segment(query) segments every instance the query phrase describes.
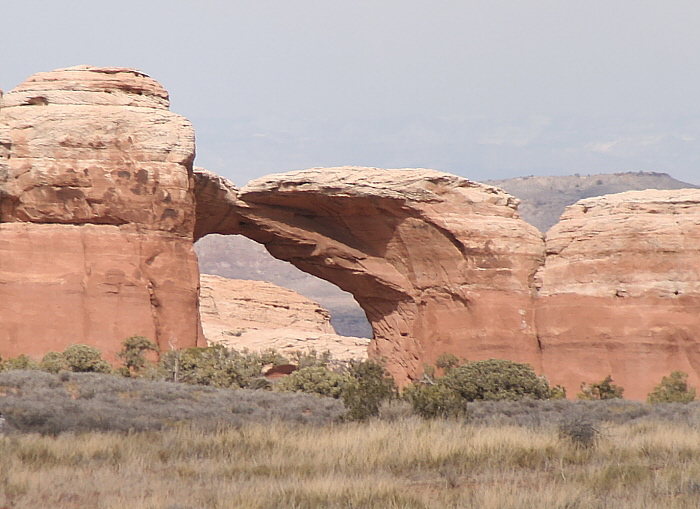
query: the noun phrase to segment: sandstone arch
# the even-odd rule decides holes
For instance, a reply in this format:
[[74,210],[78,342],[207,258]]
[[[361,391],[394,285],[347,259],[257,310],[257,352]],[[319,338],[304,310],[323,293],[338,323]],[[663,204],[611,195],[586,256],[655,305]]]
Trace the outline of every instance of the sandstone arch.
[[531,307],[534,274],[543,261],[544,245],[540,232],[517,217],[516,200],[499,189],[440,172],[421,169],[388,170],[359,167],[314,169],[267,176],[237,189],[228,181],[202,169],[195,172],[197,211],[195,239],[210,233],[241,234],[264,244],[273,256],[291,262],[302,270],[330,281],[352,294],[365,311],[374,331],[373,353],[385,357],[400,383],[420,373],[422,366],[444,351],[468,358],[506,357],[541,366]]
[[194,133],[189,121],[168,111],[168,94],[156,81],[133,69],[80,66],[36,75],[0,98],[0,355],[12,357],[24,352],[35,357],[81,342],[99,346],[112,361],[124,338],[137,333],[156,339],[162,349],[203,345],[198,309],[198,268],[192,242],[209,233],[241,234],[265,245],[273,255],[351,292],[365,311],[374,329],[373,353],[385,357],[400,383],[420,373],[423,364],[445,351],[473,360],[494,357],[526,362],[575,393],[581,381],[598,381],[610,373],[633,399],[642,399],[662,376],[677,368],[690,372],[690,384],[700,385],[700,190],[630,192],[584,200],[569,208],[546,238],[518,217],[515,199],[499,189],[440,172],[420,169],[386,170],[358,167],[322,168],[266,176],[238,189],[225,179],[204,170],[193,171]]
[[537,231],[517,218],[514,199],[500,190],[430,170],[382,170],[374,168],[345,167],[316,169],[269,176],[252,182],[240,189],[205,170],[194,172],[198,187],[207,190],[197,204],[198,233],[240,233],[266,245],[271,254],[352,293],[366,312],[375,333],[372,353],[385,357],[400,383],[420,373],[422,364],[447,351],[472,360],[493,357],[529,362],[553,383],[565,385],[573,396],[582,381],[595,382],[610,374],[627,389],[626,396],[642,400],[661,377],[678,368],[689,373],[691,383],[700,385],[700,190],[628,192],[583,200],[568,209],[544,241]]

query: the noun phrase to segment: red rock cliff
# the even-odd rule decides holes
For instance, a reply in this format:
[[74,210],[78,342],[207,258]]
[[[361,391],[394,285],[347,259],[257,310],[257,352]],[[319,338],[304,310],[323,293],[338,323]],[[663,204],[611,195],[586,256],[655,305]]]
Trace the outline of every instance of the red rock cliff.
[[542,347],[543,370],[553,382],[565,384],[574,395],[582,381],[596,382],[610,374],[616,383],[626,388],[625,397],[642,400],[663,377],[676,369],[689,373],[691,385],[700,386],[700,190],[634,191],[582,200],[567,209],[560,222],[547,233],[547,254],[545,266],[538,273],[539,297],[536,301],[536,325]]
[[187,120],[168,111],[168,93],[154,80],[136,70],[79,66],[35,75],[5,95],[0,106],[0,354],[10,357],[24,352],[37,357],[50,350],[61,350],[74,343],[89,343],[100,347],[110,359],[128,335],[141,334],[155,340],[163,347],[192,346],[202,337],[198,314],[198,267],[191,243],[195,221],[192,173],[194,131]]

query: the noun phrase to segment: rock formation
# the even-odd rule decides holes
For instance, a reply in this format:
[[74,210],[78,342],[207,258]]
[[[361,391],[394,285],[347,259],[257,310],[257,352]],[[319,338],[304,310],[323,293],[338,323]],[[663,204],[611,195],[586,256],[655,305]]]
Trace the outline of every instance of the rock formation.
[[[384,357],[400,382],[416,375],[424,362],[430,362],[443,351],[473,360],[494,357],[527,362],[575,395],[581,382],[597,382],[609,374],[626,389],[628,397],[642,400],[662,377],[677,368],[689,372],[693,383],[700,384],[700,266],[700,190],[630,192],[584,200],[569,208],[559,224],[549,231],[545,254],[539,234],[517,218],[511,197],[496,189],[428,170],[380,170],[368,168],[325,168],[265,177],[237,190],[230,185],[218,187],[226,196],[214,213],[231,219],[218,225],[218,230],[233,229],[265,244],[274,255],[350,291],[365,310],[376,334],[370,352]],[[195,173],[197,181],[212,181],[207,173]]]
[[[500,189],[430,169],[388,170],[356,167],[322,168],[266,176],[238,189],[225,179],[204,170],[193,172],[194,134],[187,120],[168,111],[168,95],[158,83],[134,69],[80,67],[37,74],[0,99],[0,355],[30,354],[36,356],[77,343],[95,344],[112,360],[126,336],[140,334],[156,340],[162,348],[204,345],[198,310],[199,275],[192,241],[211,233],[242,234],[266,246],[270,253],[353,294],[372,324],[374,336],[369,352],[385,359],[400,384],[420,374],[424,365],[445,351],[472,360],[494,357],[526,362],[575,394],[581,381],[595,382],[610,374],[634,398],[643,398],[662,376],[678,369],[689,372],[691,384],[700,385],[700,190],[630,192],[583,200],[570,207],[546,238],[517,216],[517,200]],[[331,334],[324,317],[317,334]],[[204,301],[210,306],[209,289],[205,284]]]
[[531,306],[535,272],[544,259],[544,244],[540,232],[517,217],[515,200],[499,189],[440,172],[420,169],[386,170],[374,168],[344,167],[316,169],[273,175],[253,181],[239,190],[206,172],[196,172],[197,189],[206,189],[206,196],[219,196],[218,204],[197,198],[197,216],[227,218],[216,222],[215,232],[238,232],[264,244],[273,256],[287,261],[350,292],[365,311],[375,332],[371,353],[385,358],[400,383],[420,374],[423,366],[445,351],[469,358],[506,357],[529,363],[541,369]]
[[239,350],[262,351],[272,348],[284,354],[314,350],[319,353],[329,351],[335,360],[366,359],[369,339],[340,336],[336,334],[330,322],[330,314],[316,303],[295,292],[267,282],[230,279],[212,275],[201,274],[200,310],[204,335],[210,343],[221,343]]
[[49,350],[61,350],[74,343],[90,343],[99,347],[112,360],[123,339],[138,333],[156,340],[163,348],[193,346],[202,339],[198,316],[198,268],[192,245],[195,218],[192,173],[195,133],[186,119],[168,111],[168,93],[154,80],[136,70],[117,68],[97,68],[82,66],[37,74],[3,96],[0,110],[0,355],[12,356],[24,353],[39,356]]
[[689,372],[691,385],[700,386],[700,237],[700,189],[634,191],[582,200],[567,209],[561,221],[548,232],[546,263],[538,274],[540,288],[536,306],[536,325],[542,348],[543,368],[551,380],[577,391],[580,381],[597,382],[611,373],[616,383],[626,388],[625,397],[641,399],[666,375],[675,370]]

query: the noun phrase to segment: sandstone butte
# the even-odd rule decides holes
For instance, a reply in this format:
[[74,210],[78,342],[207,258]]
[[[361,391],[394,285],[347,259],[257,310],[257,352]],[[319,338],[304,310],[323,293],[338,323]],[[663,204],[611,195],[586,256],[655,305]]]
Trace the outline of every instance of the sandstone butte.
[[194,157],[194,130],[186,119],[168,111],[168,94],[155,80],[133,69],[79,67],[34,75],[1,98],[0,121],[0,354],[7,357],[25,353],[37,357],[51,350],[62,350],[75,342],[97,345],[112,360],[124,338],[137,333],[155,340],[164,349],[204,344],[198,314],[198,266],[192,243],[195,200],[192,185],[192,164]]
[[700,388],[700,223],[700,189],[634,191],[582,200],[567,209],[560,221],[547,234],[547,254],[545,264],[537,273],[538,297],[535,301],[536,325],[542,348],[543,370],[559,383],[575,388],[581,380],[599,380],[608,373],[625,389],[625,397],[643,400],[662,377],[675,370],[689,372],[691,384]]
[[265,245],[272,255],[350,291],[366,313],[375,333],[369,353],[383,357],[400,384],[420,374],[424,365],[446,351],[471,360],[495,357],[526,362],[574,395],[582,381],[595,382],[610,374],[631,398],[642,399],[663,376],[678,368],[688,372],[692,384],[699,385],[700,191],[689,190],[628,193],[585,200],[570,208],[545,239],[536,229],[519,218],[516,199],[497,188],[433,170],[415,169],[389,170],[356,167],[322,168],[266,176],[239,189],[222,177],[192,167],[194,148],[192,130],[186,120],[167,111],[167,94],[155,81],[134,70],[80,67],[38,74],[4,96],[0,113],[0,355],[39,354],[78,342],[94,343],[112,356],[125,336],[139,333],[156,339],[162,348],[203,345],[197,301],[198,271],[191,243],[209,233],[241,234]]

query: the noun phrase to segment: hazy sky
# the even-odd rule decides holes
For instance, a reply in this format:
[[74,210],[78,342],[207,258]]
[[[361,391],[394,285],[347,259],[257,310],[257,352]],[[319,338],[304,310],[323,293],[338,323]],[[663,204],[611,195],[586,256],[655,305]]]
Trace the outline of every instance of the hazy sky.
[[560,174],[626,171],[660,171],[700,185],[700,1],[603,0],[509,1],[374,0],[134,1],[8,0],[2,4],[2,56],[0,60],[0,88],[7,91],[35,72],[81,64],[136,67],[160,81],[171,93],[171,109],[191,119],[196,127],[199,163],[240,183],[267,173],[314,166],[353,164],[399,167],[412,166],[432,167],[478,180],[534,174]]

